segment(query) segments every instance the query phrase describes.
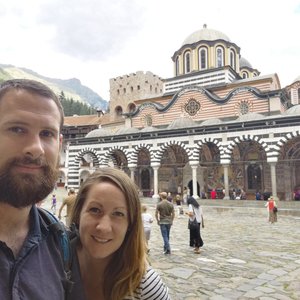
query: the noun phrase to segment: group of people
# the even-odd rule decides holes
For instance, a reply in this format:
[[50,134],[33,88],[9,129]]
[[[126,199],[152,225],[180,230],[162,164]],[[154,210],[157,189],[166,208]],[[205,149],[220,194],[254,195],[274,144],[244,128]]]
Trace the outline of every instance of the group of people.
[[[155,216],[157,223],[160,227],[161,234],[163,239],[163,253],[167,255],[171,254],[170,239],[170,232],[175,216],[174,204],[168,201],[168,194],[165,192],[160,192],[160,201],[156,204]],[[197,226],[189,226],[190,236],[190,247],[194,247],[194,253],[199,254],[200,252],[200,247],[202,247],[204,243],[203,242],[200,231],[200,227],[204,228],[204,223],[202,209],[199,204],[194,197],[190,196],[187,199],[188,210],[186,213],[189,218],[189,222],[195,222]]]
[[170,299],[168,289],[158,274],[148,263],[140,203],[136,187],[130,178],[122,171],[111,168],[100,169],[94,172],[81,186],[76,197],[72,211],[68,219],[68,225],[72,224],[68,232],[71,252],[71,276],[65,271],[64,260],[57,237],[43,217],[45,213],[37,205],[51,193],[57,181],[60,151],[62,143],[61,133],[64,120],[64,115],[61,103],[53,91],[43,84],[32,80],[16,79],[6,81],[0,85],[0,239],[0,299],[90,299],[118,300],[123,299]]

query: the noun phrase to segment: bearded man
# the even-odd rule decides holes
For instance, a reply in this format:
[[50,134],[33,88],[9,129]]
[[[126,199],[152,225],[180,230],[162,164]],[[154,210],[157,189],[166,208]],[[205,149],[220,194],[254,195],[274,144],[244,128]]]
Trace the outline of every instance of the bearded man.
[[64,117],[62,106],[56,95],[45,85],[35,81],[22,79],[8,80],[0,85],[0,268],[1,272],[0,281],[0,299],[64,299],[66,280],[63,263],[57,241],[43,220],[35,204],[48,196],[53,189],[57,179],[61,141],[61,133]]

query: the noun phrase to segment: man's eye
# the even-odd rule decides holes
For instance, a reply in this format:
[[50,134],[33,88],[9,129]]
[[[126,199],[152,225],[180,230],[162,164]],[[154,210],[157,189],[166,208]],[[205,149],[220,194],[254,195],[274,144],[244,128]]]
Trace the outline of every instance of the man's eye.
[[25,131],[23,128],[19,127],[11,127],[10,126],[9,131],[16,133],[24,133]]
[[43,130],[40,134],[41,136],[46,137],[53,137],[56,135],[51,131],[47,130]]

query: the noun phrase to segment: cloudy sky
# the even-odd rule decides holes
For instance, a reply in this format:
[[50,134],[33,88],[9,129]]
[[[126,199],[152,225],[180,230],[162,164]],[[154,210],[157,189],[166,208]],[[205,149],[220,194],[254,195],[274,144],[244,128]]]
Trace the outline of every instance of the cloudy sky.
[[85,85],[91,88],[105,99],[109,100],[109,79],[138,71],[149,71],[163,78],[173,77],[173,65],[171,57],[175,51],[179,49],[186,37],[206,24],[209,28],[221,31],[241,48],[241,55],[263,74],[277,73],[283,86],[290,84],[300,73],[300,0],[275,1],[267,0],[253,0],[249,1],[233,0],[186,0],[182,1],[166,0],[28,0],[0,0],[0,24],[1,32],[0,63],[29,68],[47,77],[66,79],[76,77]]

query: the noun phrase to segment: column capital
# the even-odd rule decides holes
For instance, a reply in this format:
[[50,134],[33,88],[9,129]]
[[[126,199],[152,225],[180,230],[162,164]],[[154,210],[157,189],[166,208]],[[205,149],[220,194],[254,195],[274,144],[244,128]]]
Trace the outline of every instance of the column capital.
[[278,157],[268,157],[267,159],[267,163],[272,164],[276,164],[278,161]]
[[130,163],[129,165],[128,163],[128,168],[133,169],[137,167],[137,164]]
[[220,162],[222,165],[229,165],[231,162],[231,160],[229,159],[221,159]]
[[192,168],[194,167],[198,167],[199,166],[199,162],[197,161],[190,161],[189,163]]
[[160,163],[158,162],[153,162],[150,164],[152,168],[154,168],[158,169],[160,167]]

